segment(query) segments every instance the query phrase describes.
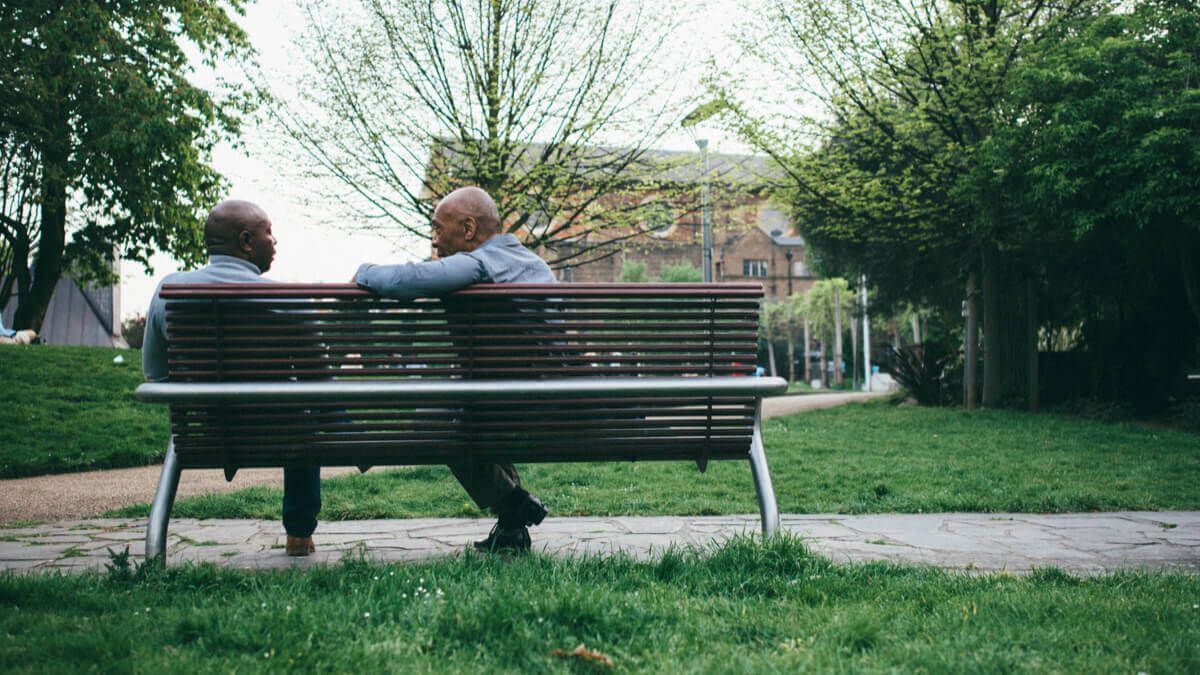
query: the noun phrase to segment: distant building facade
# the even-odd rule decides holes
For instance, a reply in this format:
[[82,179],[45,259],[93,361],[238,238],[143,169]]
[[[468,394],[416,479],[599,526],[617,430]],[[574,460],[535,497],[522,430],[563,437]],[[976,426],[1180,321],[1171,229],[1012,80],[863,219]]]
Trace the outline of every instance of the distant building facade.
[[[515,233],[525,241],[536,240],[539,233],[554,232],[539,252],[550,263],[561,280],[579,282],[611,282],[620,280],[627,265],[645,265],[648,280],[657,280],[665,266],[690,265],[702,273],[701,186],[705,177],[699,152],[646,151],[620,187],[595,200],[592,211],[631,214],[621,225],[608,218],[579,218],[579,224],[563,228],[557,219],[530,214]],[[816,280],[808,264],[807,247],[785,212],[768,198],[769,186],[782,180],[779,172],[764,156],[709,154],[709,173],[713,234],[712,278],[719,282],[760,282],[768,299],[782,299],[793,293],[804,293]],[[433,149],[427,185],[443,182],[433,178],[459,175],[450,168],[460,161],[448,144]],[[539,146],[529,146],[523,156],[536,156]],[[439,187],[444,192],[460,183],[456,179]],[[570,194],[560,198],[570,204]]]

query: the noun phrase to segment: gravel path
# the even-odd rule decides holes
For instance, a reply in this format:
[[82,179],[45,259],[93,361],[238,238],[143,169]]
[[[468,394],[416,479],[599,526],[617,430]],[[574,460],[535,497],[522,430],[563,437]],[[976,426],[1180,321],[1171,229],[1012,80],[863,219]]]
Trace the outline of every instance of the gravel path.
[[[0,480],[0,524],[93,517],[115,508],[132,504],[150,502],[153,498],[161,470],[161,464],[144,467],[43,476],[22,479]],[[282,486],[282,471],[278,469],[243,469],[238,472],[232,482],[225,481],[222,470],[189,470],[182,473],[177,496],[181,498],[201,494],[228,492],[258,485]],[[764,418],[836,406],[851,402],[866,400],[886,394],[838,393],[784,396],[767,399],[764,403]],[[324,467],[321,476],[328,477],[357,472],[354,467]]]

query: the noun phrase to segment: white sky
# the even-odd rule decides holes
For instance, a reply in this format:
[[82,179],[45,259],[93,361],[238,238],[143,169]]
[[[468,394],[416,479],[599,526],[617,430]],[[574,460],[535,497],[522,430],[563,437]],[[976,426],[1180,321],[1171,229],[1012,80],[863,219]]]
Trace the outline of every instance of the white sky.
[[[277,256],[268,277],[281,281],[347,282],[361,262],[403,262],[428,252],[425,242],[404,241],[336,224],[347,220],[335,207],[321,209],[305,203],[305,185],[266,144],[263,131],[247,125],[243,130],[243,150],[220,146],[214,154],[214,166],[230,180],[231,188],[227,197],[249,200],[263,206],[270,215],[278,242]],[[734,0],[686,0],[683,13],[686,22],[677,32],[676,44],[694,46],[678,53],[678,81],[699,91],[700,81],[706,72],[705,64],[711,57],[722,67],[736,70],[736,48],[727,33],[759,3]],[[304,20],[291,0],[261,0],[247,8],[246,16],[240,21],[259,53],[259,61],[265,71],[286,73],[303,64],[296,41]],[[121,263],[122,314],[126,317],[145,312],[154,289],[161,278],[179,267],[167,254],[153,257],[154,275],[147,275],[138,263]],[[745,152],[743,145],[709,127],[701,132],[710,138],[711,152]],[[682,130],[663,139],[662,149],[694,150],[690,136]],[[240,65],[227,63],[224,67],[235,73]]]

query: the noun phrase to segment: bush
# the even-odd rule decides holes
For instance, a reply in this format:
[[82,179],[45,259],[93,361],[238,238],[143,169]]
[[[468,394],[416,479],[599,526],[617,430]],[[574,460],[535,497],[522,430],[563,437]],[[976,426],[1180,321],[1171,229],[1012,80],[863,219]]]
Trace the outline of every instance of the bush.
[[943,405],[948,399],[946,381],[947,369],[952,357],[948,350],[944,350],[935,343],[928,343],[899,349],[889,346],[888,350],[893,362],[893,375],[900,385],[922,405]]
[[690,283],[701,282],[703,279],[703,273],[701,269],[693,265],[689,261],[685,261],[677,265],[663,265],[660,275],[661,282],[672,283]]
[[123,337],[130,348],[141,349],[143,344],[146,325],[146,316],[138,315],[123,321],[121,329]]

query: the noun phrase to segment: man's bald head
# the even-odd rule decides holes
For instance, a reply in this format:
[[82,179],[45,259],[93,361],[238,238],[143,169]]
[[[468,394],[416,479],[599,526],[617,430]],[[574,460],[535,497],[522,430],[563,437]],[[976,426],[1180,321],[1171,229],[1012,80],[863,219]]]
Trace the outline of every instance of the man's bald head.
[[480,187],[461,187],[446,195],[438,204],[433,213],[433,244],[440,257],[473,250],[500,231],[500,220],[497,206],[489,194]]
[[205,244],[209,255],[226,255],[240,258],[254,263],[263,273],[269,269],[275,253],[275,240],[271,231],[271,220],[262,208],[251,202],[240,200],[226,200],[217,204],[210,212],[205,222]]

